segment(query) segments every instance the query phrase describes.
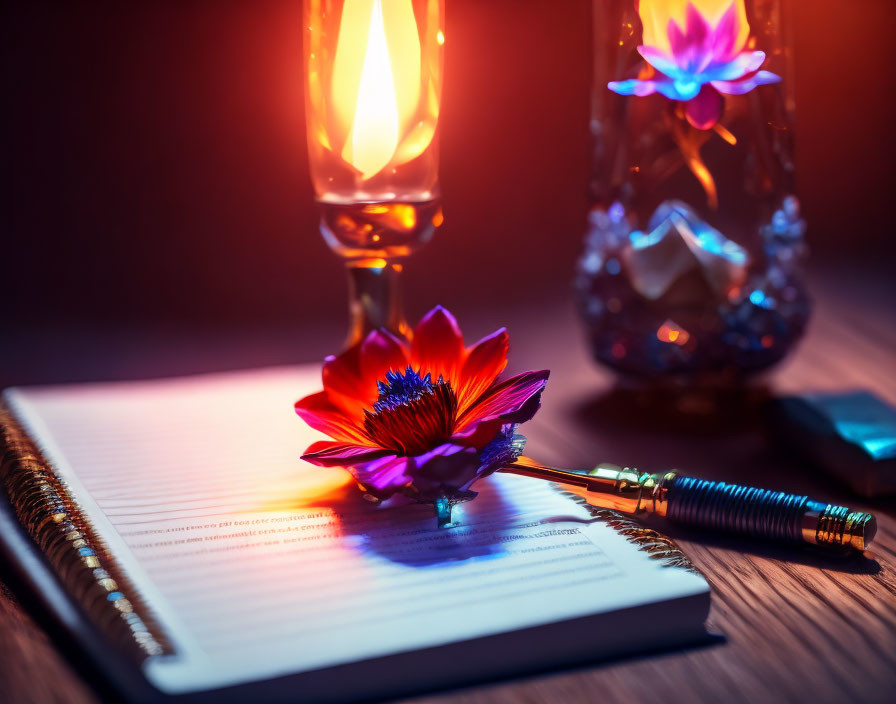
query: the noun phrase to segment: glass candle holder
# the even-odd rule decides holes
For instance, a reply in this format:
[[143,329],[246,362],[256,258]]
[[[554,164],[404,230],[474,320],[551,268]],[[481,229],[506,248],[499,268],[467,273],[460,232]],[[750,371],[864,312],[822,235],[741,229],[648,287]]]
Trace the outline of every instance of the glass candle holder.
[[593,178],[590,185],[593,201],[584,253],[577,266],[576,287],[579,306],[596,359],[623,373],[641,378],[738,379],[781,360],[803,332],[810,311],[801,271],[805,227],[794,192],[792,80],[786,0],[594,0]]
[[304,48],[307,137],[312,181],[321,213],[321,232],[331,248],[345,259],[349,273],[350,320],[349,345],[359,341],[371,329],[384,327],[405,338],[410,332],[403,315],[398,285],[403,259],[431,238],[443,219],[439,197],[437,131],[441,97],[443,54],[443,0],[305,0]]

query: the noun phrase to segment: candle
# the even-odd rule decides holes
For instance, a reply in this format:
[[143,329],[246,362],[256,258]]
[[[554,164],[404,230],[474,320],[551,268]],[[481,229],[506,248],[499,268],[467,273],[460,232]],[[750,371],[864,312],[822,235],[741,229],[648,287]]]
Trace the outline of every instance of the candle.
[[304,40],[307,138],[312,181],[322,215],[321,230],[326,241],[350,266],[352,324],[349,342],[356,342],[371,328],[386,327],[403,336],[408,332],[398,299],[397,280],[402,260],[429,239],[443,221],[439,197],[437,131],[441,97],[444,0],[306,0]]
[[306,7],[306,52],[308,144],[315,192],[320,200],[335,202],[426,200],[437,194],[437,157],[436,138],[442,79],[442,4],[441,0],[308,0]]

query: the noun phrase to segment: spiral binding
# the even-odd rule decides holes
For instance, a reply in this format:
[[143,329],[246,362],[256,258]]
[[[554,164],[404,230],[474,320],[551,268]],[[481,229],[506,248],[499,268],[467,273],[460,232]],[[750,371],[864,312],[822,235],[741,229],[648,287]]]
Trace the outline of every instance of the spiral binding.
[[623,514],[613,510],[593,506],[582,497],[574,493],[563,490],[558,487],[557,490],[580,505],[588,509],[592,516],[601,520],[643,551],[648,554],[650,558],[661,561],[664,566],[681,568],[696,574],[702,574],[673,540],[655,530],[647,528]]
[[172,648],[132,586],[120,571],[65,486],[21,427],[9,409],[0,404],[0,480],[19,521],[46,557],[69,592],[91,617],[93,622],[117,644],[140,662],[147,657],[172,652]]

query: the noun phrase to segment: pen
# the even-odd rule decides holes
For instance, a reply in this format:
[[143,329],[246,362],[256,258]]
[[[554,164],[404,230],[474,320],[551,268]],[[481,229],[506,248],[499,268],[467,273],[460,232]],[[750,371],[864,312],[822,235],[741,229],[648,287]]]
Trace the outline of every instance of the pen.
[[632,468],[603,463],[590,471],[557,470],[521,456],[515,463],[503,467],[500,471],[552,481],[581,496],[591,505],[631,514],[654,514],[682,524],[711,530],[728,532],[790,544],[811,544],[838,551],[864,551],[876,533],[876,518],[871,514],[814,500],[804,496],[682,476],[673,471],[655,474],[642,473]]

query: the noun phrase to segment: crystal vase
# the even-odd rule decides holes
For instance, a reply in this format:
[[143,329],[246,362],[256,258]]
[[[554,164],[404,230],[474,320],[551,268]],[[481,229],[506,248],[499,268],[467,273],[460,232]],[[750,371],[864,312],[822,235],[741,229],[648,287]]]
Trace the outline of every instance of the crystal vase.
[[739,380],[782,359],[802,334],[810,311],[802,274],[804,225],[794,190],[791,54],[786,0],[594,0],[593,175],[590,187],[593,199],[583,255],[578,262],[575,283],[579,308],[595,358],[621,373],[643,379],[675,379],[690,383],[706,380]]

